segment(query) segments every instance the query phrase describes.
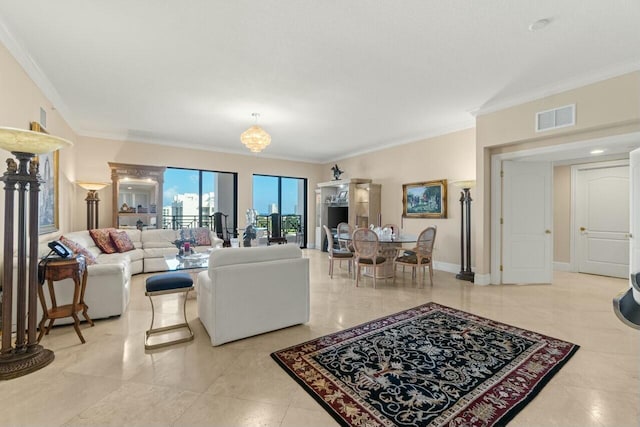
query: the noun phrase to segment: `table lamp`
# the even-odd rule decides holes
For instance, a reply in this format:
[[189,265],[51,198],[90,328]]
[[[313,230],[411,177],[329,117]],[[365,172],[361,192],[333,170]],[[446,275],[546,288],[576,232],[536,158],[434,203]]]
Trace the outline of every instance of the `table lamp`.
[[[40,184],[39,165],[36,155],[43,154],[73,145],[70,141],[44,133],[4,127],[0,127],[0,148],[11,152],[18,162],[11,158],[6,160],[7,168],[0,180],[5,183],[4,240],[3,252],[2,333],[0,356],[0,379],[4,380],[22,376],[35,371],[49,364],[54,358],[53,352],[43,348],[36,341],[37,311],[38,225],[39,227],[38,212]],[[16,235],[17,247],[17,279],[14,285],[13,271],[15,194],[18,194],[18,226]],[[16,291],[16,332],[15,343],[12,342],[13,291]]]

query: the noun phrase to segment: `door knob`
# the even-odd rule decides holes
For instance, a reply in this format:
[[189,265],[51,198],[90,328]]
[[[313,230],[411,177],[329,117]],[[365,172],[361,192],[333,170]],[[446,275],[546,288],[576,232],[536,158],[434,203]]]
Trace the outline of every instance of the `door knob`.
[[551,230],[547,229],[546,231],[545,229],[545,234],[551,234]]
[[585,232],[586,230],[586,228],[584,227],[580,227],[580,229],[578,229],[582,232]]

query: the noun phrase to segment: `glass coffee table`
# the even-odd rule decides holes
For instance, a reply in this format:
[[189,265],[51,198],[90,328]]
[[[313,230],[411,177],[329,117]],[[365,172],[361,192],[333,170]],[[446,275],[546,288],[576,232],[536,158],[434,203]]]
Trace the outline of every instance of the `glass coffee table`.
[[208,263],[210,252],[205,252],[203,253],[196,253],[184,256],[172,255],[167,255],[164,257],[169,271],[191,270],[208,268]]

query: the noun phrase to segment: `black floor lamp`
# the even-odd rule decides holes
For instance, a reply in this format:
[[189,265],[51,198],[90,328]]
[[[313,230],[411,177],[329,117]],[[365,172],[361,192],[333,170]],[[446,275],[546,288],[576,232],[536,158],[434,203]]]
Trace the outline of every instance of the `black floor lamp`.
[[[39,172],[39,164],[36,155],[43,154],[73,145],[69,141],[43,133],[10,128],[0,128],[0,148],[11,152],[19,162],[12,158],[6,159],[7,169],[0,178],[4,185],[4,229],[2,295],[2,334],[0,354],[0,381],[22,376],[48,365],[54,358],[53,352],[44,348],[38,344],[36,339],[37,317],[38,256],[39,198],[41,179]],[[17,276],[15,284],[13,274],[15,201],[16,191],[18,196],[16,241],[17,245]],[[14,307],[16,316],[15,343],[12,338],[12,324]]]
[[474,273],[471,269],[471,204],[472,200],[470,190],[475,184],[475,180],[466,180],[452,183],[457,187],[462,189],[460,198],[461,212],[461,267],[460,271],[456,276],[457,279],[474,282]]
[[99,200],[98,192],[110,184],[109,183],[80,181],[75,183],[87,191],[87,195],[85,199],[87,203],[87,230],[95,229],[99,228]]

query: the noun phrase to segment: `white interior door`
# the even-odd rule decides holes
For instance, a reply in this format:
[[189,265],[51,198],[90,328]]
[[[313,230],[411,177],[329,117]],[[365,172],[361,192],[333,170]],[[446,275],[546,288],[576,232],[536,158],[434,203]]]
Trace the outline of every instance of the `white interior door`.
[[[630,251],[629,266],[630,268],[629,273],[637,273],[640,269],[640,220],[637,219],[640,214],[640,149],[636,149],[630,153],[630,228],[631,234],[629,243]],[[640,292],[634,289],[633,294],[635,301],[640,304]]]
[[552,261],[553,241],[551,237],[552,221],[552,166],[550,162],[525,162],[503,161],[502,232],[502,262],[503,270],[502,283],[552,283]]
[[578,169],[576,176],[576,195],[575,214],[577,231],[576,254],[578,272],[609,276],[627,278],[629,273],[629,234],[630,214],[629,201],[629,165],[624,165],[614,166],[590,169]]

